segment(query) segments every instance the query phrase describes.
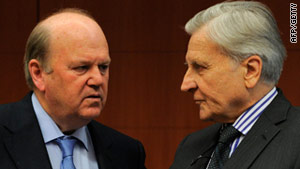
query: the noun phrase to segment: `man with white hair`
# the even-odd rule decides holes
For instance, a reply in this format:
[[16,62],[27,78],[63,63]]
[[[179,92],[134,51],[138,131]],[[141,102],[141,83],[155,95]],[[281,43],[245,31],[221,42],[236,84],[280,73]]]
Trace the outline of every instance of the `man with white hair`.
[[178,147],[173,164],[169,169],[285,169],[300,168],[300,111],[293,107],[276,85],[281,73],[286,53],[280,37],[276,22],[270,10],[262,3],[251,1],[233,1],[220,3],[198,13],[186,23],[185,30],[191,35],[186,56],[186,63],[188,67],[182,83],[181,90],[192,93],[195,103],[199,105],[200,120],[213,121],[217,123],[187,136]]
[[77,9],[64,9],[41,21],[34,29],[28,38],[24,60],[25,75],[29,88],[33,90],[19,102],[4,105],[0,105],[0,129],[0,168],[7,169],[104,169],[144,169],[145,154],[142,144],[138,141],[92,120],[99,116],[106,102],[108,87],[110,57],[108,45],[102,29],[94,19],[84,11]]

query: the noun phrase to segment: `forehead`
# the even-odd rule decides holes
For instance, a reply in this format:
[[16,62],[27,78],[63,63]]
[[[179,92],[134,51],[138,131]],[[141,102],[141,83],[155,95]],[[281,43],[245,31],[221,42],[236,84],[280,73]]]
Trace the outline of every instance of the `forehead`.
[[57,54],[61,57],[65,57],[69,56],[73,58],[76,56],[76,53],[81,55],[84,54],[85,56],[94,55],[105,57],[108,57],[104,59],[109,59],[108,52],[108,45],[105,37],[103,32],[98,24],[94,21],[88,17],[77,14],[72,14],[66,13],[68,14],[59,14],[59,16],[54,16],[45,21],[50,31],[49,44],[49,54],[54,58]]
[[50,17],[49,20],[45,20],[45,24],[48,28],[50,32],[50,39],[54,42],[72,43],[77,42],[85,42],[89,40],[97,40],[102,43],[106,45],[106,39],[102,30],[98,24],[93,20],[85,16],[79,14],[73,13],[63,13],[56,16]]
[[207,35],[205,27],[204,27],[193,33],[189,41],[187,55],[186,54],[186,59],[187,61],[196,60],[204,60],[211,61],[220,59],[223,57],[225,57],[221,51],[221,49],[212,41],[210,39]]

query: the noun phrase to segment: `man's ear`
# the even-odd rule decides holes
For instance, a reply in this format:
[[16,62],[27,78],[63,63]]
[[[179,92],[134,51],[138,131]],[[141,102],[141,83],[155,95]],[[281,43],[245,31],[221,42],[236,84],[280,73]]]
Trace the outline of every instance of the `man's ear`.
[[43,91],[45,90],[45,86],[43,70],[42,66],[38,60],[34,59],[33,59],[29,61],[28,66],[29,71],[33,82],[38,90]]
[[242,63],[246,70],[244,76],[245,84],[247,88],[252,88],[256,86],[256,85],[259,81],[261,75],[263,62],[262,63],[262,59],[257,55],[253,55],[244,60],[243,63]]

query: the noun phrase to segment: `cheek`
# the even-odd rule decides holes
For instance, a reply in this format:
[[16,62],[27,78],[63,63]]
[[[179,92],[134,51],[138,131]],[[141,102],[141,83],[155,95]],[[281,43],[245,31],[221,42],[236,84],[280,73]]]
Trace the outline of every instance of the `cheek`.
[[66,99],[67,100],[74,102],[79,99],[81,99],[81,95],[83,91],[86,82],[86,78],[77,76],[72,74],[67,74],[67,73],[63,76],[61,76],[59,83],[57,87],[59,91],[61,91]]
[[203,94],[212,96],[212,97],[221,93],[222,89],[224,86],[224,79],[222,77],[220,78],[216,75],[206,75],[205,77],[199,78],[198,77],[197,84],[199,89]]
[[202,95],[206,101],[207,105],[212,108],[222,107],[222,105],[226,104],[227,101],[229,96],[231,95],[230,88],[229,79],[227,78],[223,75],[213,75],[215,76],[206,77],[208,78],[201,80],[203,81],[198,81],[198,89],[200,93],[200,95]]
[[238,89],[241,84],[241,80],[237,73],[233,72],[223,73],[220,72],[211,77],[210,84],[207,84],[211,87],[210,88],[216,89],[213,91],[217,92],[214,94],[223,93],[227,95],[232,95],[232,91],[233,92]]
[[103,79],[103,83],[102,85],[103,91],[104,89],[107,93],[108,88],[109,76],[108,74],[107,77],[106,75]]
[[55,95],[58,95],[63,89],[64,91],[64,86],[63,79],[61,77],[54,73],[50,74],[45,80],[45,92],[47,93],[51,93]]

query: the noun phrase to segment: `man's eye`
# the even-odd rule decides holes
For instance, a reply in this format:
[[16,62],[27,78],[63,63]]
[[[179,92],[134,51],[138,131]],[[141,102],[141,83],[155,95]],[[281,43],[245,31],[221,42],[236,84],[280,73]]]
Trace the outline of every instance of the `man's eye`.
[[87,66],[77,66],[79,67],[75,67],[74,70],[80,73],[83,73],[87,71],[89,67]]
[[107,71],[109,66],[107,65],[100,65],[98,66],[101,73],[101,74],[105,74]]
[[206,67],[208,66],[201,64],[199,64],[195,62],[194,62],[191,64],[193,68],[194,69],[198,71],[202,71],[208,68]]
[[197,70],[200,70],[205,68],[205,67],[196,63],[192,63],[193,68]]

